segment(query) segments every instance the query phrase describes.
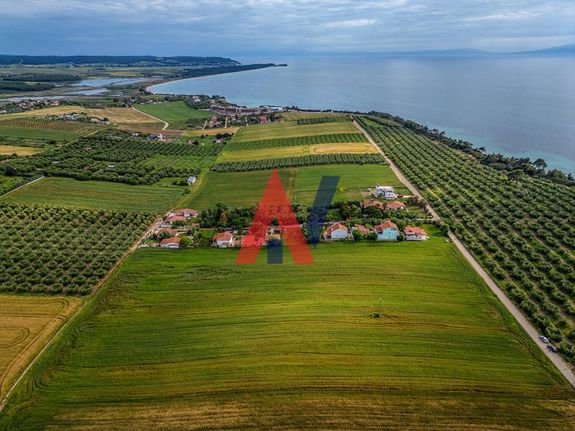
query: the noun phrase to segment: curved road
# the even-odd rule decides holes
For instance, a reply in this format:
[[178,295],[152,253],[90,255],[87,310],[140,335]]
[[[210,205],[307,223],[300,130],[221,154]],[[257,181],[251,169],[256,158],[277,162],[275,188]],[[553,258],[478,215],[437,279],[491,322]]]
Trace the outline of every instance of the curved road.
[[159,122],[163,123],[164,125],[161,130],[165,130],[168,129],[169,125],[169,123],[163,120],[152,115],[137,109],[138,108],[132,107],[134,110],[149,117],[158,121]]
[[[449,238],[478,274],[526,332],[549,359],[557,368],[571,385],[575,388],[575,375],[569,365],[559,354],[550,352],[546,347],[547,345],[539,339],[539,332],[517,307],[498,286],[491,277],[481,266],[458,238],[451,232],[449,232]],[[424,199],[422,195],[418,190],[402,173],[394,163],[390,160],[367,132],[354,120],[355,125],[366,137],[384,158],[400,181],[405,184],[412,193],[419,198]],[[440,220],[440,217],[434,209],[428,205],[428,208],[434,220]]]

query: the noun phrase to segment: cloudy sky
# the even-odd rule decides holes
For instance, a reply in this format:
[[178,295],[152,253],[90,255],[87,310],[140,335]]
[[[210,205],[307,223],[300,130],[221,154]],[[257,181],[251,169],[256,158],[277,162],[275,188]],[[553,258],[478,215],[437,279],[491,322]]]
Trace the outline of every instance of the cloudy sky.
[[368,52],[463,48],[476,48],[499,51],[539,48],[575,42],[575,0],[511,0],[503,1],[479,0],[0,0],[0,54],[141,54],[164,55],[283,55],[309,53]]

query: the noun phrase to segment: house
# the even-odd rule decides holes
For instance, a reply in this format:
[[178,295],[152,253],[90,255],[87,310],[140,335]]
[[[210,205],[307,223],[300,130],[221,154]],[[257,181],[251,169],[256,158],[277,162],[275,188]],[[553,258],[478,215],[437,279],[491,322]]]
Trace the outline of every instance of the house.
[[181,237],[171,237],[160,241],[160,248],[176,249],[180,248]]
[[374,227],[374,230],[377,235],[377,241],[394,241],[398,239],[400,233],[398,228],[396,224],[389,219],[385,219],[383,223]]
[[223,248],[232,247],[234,244],[234,240],[233,233],[229,231],[219,233],[213,236],[213,246]]
[[404,229],[405,236],[405,240],[410,241],[421,241],[429,239],[429,236],[422,228],[418,227],[406,226]]
[[392,186],[384,186],[376,185],[376,189],[374,193],[373,194],[376,198],[395,199],[397,196]]
[[185,222],[187,219],[185,216],[181,215],[177,215],[173,214],[175,215],[170,215],[162,222],[161,227],[165,228],[170,227],[175,223],[181,222]]
[[348,235],[348,228],[340,223],[334,223],[327,228],[323,235],[325,240],[339,240],[346,239]]
[[370,230],[363,225],[359,224],[355,224],[352,230],[356,230],[360,232],[363,236],[368,235],[370,232]]
[[196,176],[191,176],[189,177],[188,177],[187,181],[187,185],[190,186],[194,184],[196,182],[197,178]]
[[403,202],[395,200],[396,201],[393,201],[387,202],[386,207],[386,209],[391,211],[404,210],[406,209],[406,205]]
[[376,207],[382,209],[383,209],[384,205],[382,202],[374,199],[370,200],[365,200],[360,203],[361,207],[365,209],[365,208]]
[[178,209],[174,211],[171,215],[180,216],[185,218],[185,219],[198,217],[197,216],[199,215],[199,211],[194,209],[185,208],[181,209]]

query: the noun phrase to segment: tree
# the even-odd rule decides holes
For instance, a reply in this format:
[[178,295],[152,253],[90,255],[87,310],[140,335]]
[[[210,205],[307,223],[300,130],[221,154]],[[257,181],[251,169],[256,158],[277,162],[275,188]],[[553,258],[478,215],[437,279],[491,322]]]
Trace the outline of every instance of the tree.
[[533,162],[533,165],[540,170],[543,170],[547,168],[547,164],[546,163],[542,158],[539,158]]
[[182,236],[180,240],[180,247],[181,249],[185,249],[191,246],[192,242],[190,238],[186,236]]

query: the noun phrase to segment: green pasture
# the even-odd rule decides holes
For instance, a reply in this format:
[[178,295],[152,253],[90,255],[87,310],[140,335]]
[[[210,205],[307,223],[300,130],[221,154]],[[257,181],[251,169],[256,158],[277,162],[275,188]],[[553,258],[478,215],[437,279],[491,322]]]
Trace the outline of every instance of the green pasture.
[[169,123],[171,129],[182,129],[186,127],[186,121],[190,119],[209,118],[214,114],[208,112],[191,108],[182,101],[177,101],[175,102],[166,102],[154,104],[138,104],[134,106],[137,109],[167,122]]
[[177,202],[183,195],[183,188],[170,185],[165,182],[152,185],[130,185],[118,183],[91,181],[79,181],[74,179],[49,177],[24,187],[11,193],[2,199],[4,201],[23,204],[36,204],[56,206],[125,211],[145,211],[161,213],[170,208],[174,207]]
[[453,246],[438,235],[426,242],[322,244],[313,250],[314,265],[293,265],[286,249],[284,265],[266,265],[263,251],[257,265],[237,266],[234,260],[238,251],[210,249],[174,250],[141,250],[130,256],[54,348],[28,373],[0,416],[0,428],[19,430],[60,429],[199,429],[206,430],[239,429],[421,430],[436,429],[479,430],[572,430],[575,393],[519,328]]

